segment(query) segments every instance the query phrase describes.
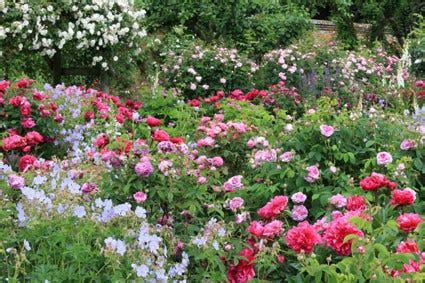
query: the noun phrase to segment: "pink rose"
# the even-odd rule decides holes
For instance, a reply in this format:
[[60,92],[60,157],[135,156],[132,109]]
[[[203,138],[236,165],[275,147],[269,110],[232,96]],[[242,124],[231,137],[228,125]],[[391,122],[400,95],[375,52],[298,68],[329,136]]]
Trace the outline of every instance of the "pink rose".
[[328,137],[332,136],[334,132],[334,128],[332,126],[326,125],[321,125],[320,128],[321,134],[326,137]]
[[308,215],[308,211],[306,207],[303,205],[295,205],[292,210],[291,213],[291,218],[296,221],[302,221],[306,219]]
[[217,156],[213,158],[212,159],[212,165],[216,167],[221,167],[224,163],[224,162],[222,158],[218,156]]
[[314,183],[316,181],[320,178],[320,172],[317,166],[310,166],[306,168],[307,172],[307,176],[304,177],[305,180],[310,183]]
[[387,152],[379,152],[377,155],[377,164],[380,165],[385,165],[391,163],[393,160],[391,154]]
[[264,226],[263,234],[262,235],[263,237],[272,238],[276,236],[281,234],[283,231],[283,227],[282,229],[283,224],[282,222],[278,220],[275,220],[269,223]]
[[12,174],[14,175],[9,175],[8,180],[8,184],[11,188],[20,190],[25,184],[25,179],[23,177],[16,175]]
[[416,148],[416,142],[414,140],[406,139],[405,140],[404,139],[400,145],[400,149],[403,150],[411,150]]
[[137,203],[143,203],[147,198],[147,194],[143,192],[139,191],[134,194],[133,193],[133,197]]
[[298,192],[294,194],[291,197],[291,199],[294,203],[299,204],[304,203],[307,198],[307,196],[301,192]]
[[229,200],[228,203],[229,208],[233,211],[235,211],[240,208],[244,204],[244,200],[243,199],[239,197],[235,197],[235,198]]
[[264,231],[264,226],[257,221],[252,221],[247,229],[247,232],[258,237],[258,238],[262,236]]
[[32,128],[36,125],[35,121],[31,118],[26,118],[22,120],[21,124],[23,128]]
[[342,195],[341,194],[337,194],[337,195],[332,196],[329,200],[330,203],[336,207],[339,208],[345,207],[347,203],[347,199]]
[[205,184],[207,182],[207,178],[203,176],[199,176],[197,179],[197,183],[200,184]]
[[232,177],[227,181],[223,184],[223,186],[226,192],[231,192],[235,190],[236,189],[242,189],[243,187],[243,183],[242,185],[241,181],[243,177],[241,175],[237,175]]
[[91,195],[96,194],[99,190],[96,184],[94,183],[84,183],[81,188],[83,194],[86,194]]
[[286,151],[288,152],[284,152],[279,158],[282,162],[289,162],[294,158],[295,154],[293,151]]

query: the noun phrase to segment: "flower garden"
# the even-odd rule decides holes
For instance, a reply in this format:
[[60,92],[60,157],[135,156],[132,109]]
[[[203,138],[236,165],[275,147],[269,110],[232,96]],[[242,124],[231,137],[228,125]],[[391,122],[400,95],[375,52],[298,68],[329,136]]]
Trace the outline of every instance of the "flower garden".
[[[200,19],[192,34],[184,27],[176,25],[165,36],[153,23],[158,7],[151,1],[107,1],[64,1],[63,5],[13,3],[4,5],[0,0],[0,48],[6,63],[0,69],[0,277],[5,282],[399,282],[425,282],[425,81],[415,54],[425,51],[415,40],[424,36],[424,20],[420,18],[397,53],[379,42],[372,47],[360,44],[348,47],[342,38],[320,34],[309,26],[304,10],[294,7],[275,17],[288,19],[285,37],[254,44],[245,37],[232,44],[203,38],[198,30],[202,23]],[[88,63],[94,71],[109,75],[106,83],[58,72],[57,62],[70,69],[79,61]],[[261,11],[245,29],[255,33],[270,25],[263,17],[271,11]],[[69,12],[66,25],[60,25],[63,14]],[[301,33],[288,33],[293,24]],[[42,69],[52,67],[53,77]],[[64,83],[54,84],[57,77],[64,78]],[[130,87],[126,84],[135,77]]]

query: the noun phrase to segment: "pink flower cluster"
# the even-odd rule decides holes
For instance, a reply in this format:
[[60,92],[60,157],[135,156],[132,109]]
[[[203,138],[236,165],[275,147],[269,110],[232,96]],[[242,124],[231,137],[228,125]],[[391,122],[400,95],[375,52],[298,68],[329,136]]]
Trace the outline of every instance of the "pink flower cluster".
[[283,162],[287,163],[291,161],[295,156],[295,152],[293,151],[286,151],[288,152],[284,152],[281,156],[280,154],[279,159]]
[[8,176],[8,185],[13,189],[18,189],[18,190],[24,187],[25,185],[25,180],[23,177],[13,174]]
[[205,117],[201,118],[200,124],[198,127],[198,131],[204,133],[208,137],[198,140],[198,146],[214,146],[214,139],[221,138],[226,138],[237,139],[241,135],[245,134],[250,128],[244,123],[240,122],[234,122],[230,121],[226,123],[223,122],[224,118],[222,114],[216,114],[212,120],[210,117]]
[[278,220],[274,220],[264,225],[257,221],[252,221],[246,231],[258,238],[268,238],[270,239],[275,237],[279,235],[283,232],[283,223]]
[[241,175],[237,175],[232,177],[223,184],[223,187],[226,192],[232,192],[236,190],[242,189],[244,186],[241,181],[243,177]]
[[314,226],[309,224],[308,222],[304,221],[293,227],[287,232],[285,239],[288,246],[297,253],[304,252],[306,254],[310,254],[313,250],[315,246],[321,242],[321,237]]
[[276,162],[277,160],[277,153],[275,149],[265,149],[263,150],[259,150],[255,153],[254,158],[254,165],[252,166],[256,167],[264,163],[269,162]]
[[330,247],[337,253],[340,255],[351,255],[351,245],[353,240],[344,241],[345,237],[349,235],[357,235],[359,238],[364,236],[363,232],[350,223],[346,217],[340,217],[330,222],[330,223],[326,230],[324,231],[323,238],[326,244]]
[[154,169],[149,158],[147,157],[142,157],[135,167],[135,171],[138,176],[147,177],[151,175],[152,174]]
[[263,137],[258,136],[253,138],[252,138],[248,140],[247,145],[248,148],[251,149],[255,147],[264,148],[268,147],[269,145],[269,143],[267,139]]
[[390,202],[393,205],[401,206],[408,205],[412,205],[414,202],[416,198],[416,192],[413,190],[409,188],[406,188],[402,190],[394,190],[392,194],[392,198]]
[[397,185],[396,183],[390,181],[385,175],[373,172],[371,176],[367,177],[360,181],[360,185],[363,190],[370,191],[374,191],[384,187],[386,187],[392,190],[396,189]]
[[410,139],[406,139],[402,141],[400,145],[400,149],[403,150],[408,151],[406,150],[411,150],[416,149],[417,145],[415,141]]
[[304,177],[305,180],[310,183],[313,183],[320,179],[320,172],[318,167],[316,166],[310,166],[306,168],[307,174],[308,175]]
[[338,208],[342,208],[346,206],[347,202],[347,200],[343,195],[339,194],[332,196],[329,200],[330,204],[331,204]]
[[393,160],[392,155],[390,153],[386,152],[379,152],[377,155],[377,164],[380,165],[386,165],[392,162]]
[[200,155],[195,161],[195,162],[198,166],[198,169],[202,170],[204,169],[208,169],[214,171],[218,168],[222,166],[223,166],[224,162],[222,158],[220,156],[216,156],[212,158],[206,158],[208,157],[204,155]]
[[286,196],[276,196],[270,200],[264,207],[260,208],[257,212],[260,217],[264,219],[268,219],[268,220],[276,218],[286,207],[288,202],[288,197]]
[[329,138],[329,137],[333,135],[334,131],[334,128],[332,126],[326,125],[321,125],[320,127],[320,131],[322,135]]

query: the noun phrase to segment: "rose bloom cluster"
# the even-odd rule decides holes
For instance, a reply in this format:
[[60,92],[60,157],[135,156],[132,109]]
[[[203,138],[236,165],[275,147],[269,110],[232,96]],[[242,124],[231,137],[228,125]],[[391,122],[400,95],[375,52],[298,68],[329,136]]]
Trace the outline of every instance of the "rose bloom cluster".
[[249,126],[242,122],[236,122],[230,121],[225,123],[223,114],[215,114],[213,118],[207,117],[202,117],[200,121],[200,125],[198,126],[197,131],[206,135],[204,138],[198,139],[197,144],[198,148],[207,147],[214,147],[216,140],[226,138],[230,138],[235,140],[246,133],[250,130]]
[[[63,117],[56,103],[45,93],[31,88],[34,81],[24,77],[15,84],[11,86],[10,81],[0,81],[0,116],[8,122],[14,125],[19,123],[20,127],[9,128],[7,134],[2,141],[2,149],[5,151],[20,151],[27,153],[33,148],[44,142],[52,141],[52,137],[42,136],[44,135],[34,128],[45,130],[41,126],[37,125],[36,121],[44,123],[50,120],[56,123],[62,123]],[[18,121],[14,120],[18,117]]]
[[[165,63],[161,65],[162,75],[162,79],[164,86],[168,88],[177,86],[176,82],[181,82],[184,86],[182,90],[185,94],[191,97],[201,96],[205,98],[210,91],[216,92],[222,90],[231,91],[235,83],[240,77],[248,78],[252,76],[258,68],[257,64],[243,56],[239,55],[236,49],[231,49],[220,47],[213,47],[207,48],[200,46],[196,46],[183,52],[175,51],[160,54],[166,58]],[[205,100],[206,103],[214,103],[222,97],[217,94]],[[194,101],[192,101],[193,106],[200,106]],[[249,79],[244,82],[249,83]],[[199,98],[195,101],[200,102]]]
[[385,175],[373,172],[370,176],[365,178],[361,180],[360,185],[363,190],[370,191],[375,191],[381,188],[386,187],[392,190],[396,189],[397,188],[397,184],[396,183],[389,180]]

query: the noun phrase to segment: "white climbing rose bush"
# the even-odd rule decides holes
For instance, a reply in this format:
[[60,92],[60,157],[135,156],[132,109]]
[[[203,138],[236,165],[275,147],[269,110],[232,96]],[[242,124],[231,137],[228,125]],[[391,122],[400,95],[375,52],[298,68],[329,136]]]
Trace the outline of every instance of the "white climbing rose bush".
[[81,63],[99,67],[108,70],[112,64],[125,61],[127,63],[140,52],[140,41],[146,34],[142,22],[145,15],[145,10],[137,8],[131,0],[66,0],[52,1],[36,0],[6,1],[0,0],[0,50],[4,53],[12,50],[16,52],[28,51],[33,53],[35,51],[48,58],[52,58],[57,52],[61,52],[62,58],[77,58]]

